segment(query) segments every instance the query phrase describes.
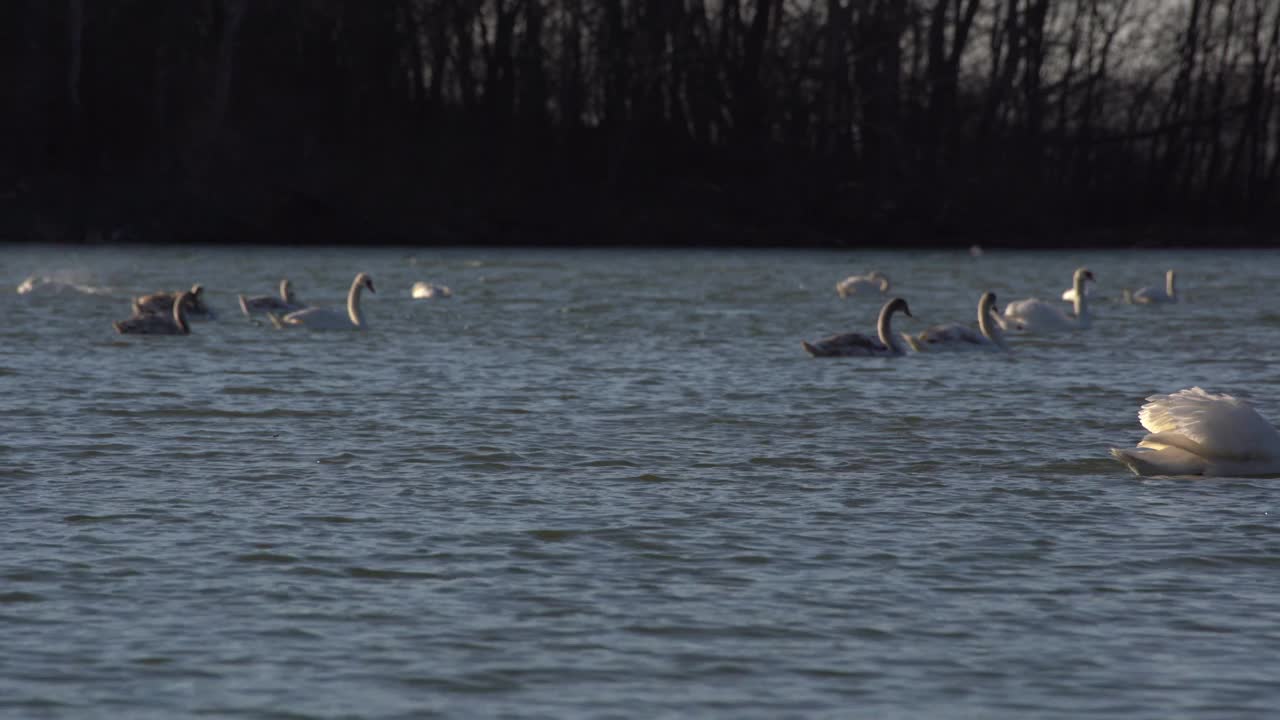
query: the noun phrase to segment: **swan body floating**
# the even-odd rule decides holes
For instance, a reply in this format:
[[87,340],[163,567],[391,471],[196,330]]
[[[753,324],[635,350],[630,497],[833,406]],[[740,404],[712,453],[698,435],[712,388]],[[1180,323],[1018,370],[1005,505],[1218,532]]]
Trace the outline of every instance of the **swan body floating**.
[[921,352],[978,350],[998,351],[1008,350],[1002,329],[997,318],[999,310],[996,304],[996,295],[992,292],[985,292],[980,297],[977,311],[978,325],[977,331],[971,326],[959,323],[950,323],[931,327],[915,336],[904,334],[904,338],[914,351]]
[[412,286],[411,293],[412,298],[417,299],[448,298],[452,296],[452,291],[448,286],[434,284],[426,282],[417,282]]
[[249,316],[255,313],[275,312],[280,313],[290,313],[304,308],[304,304],[297,299],[290,282],[287,278],[283,278],[279,285],[279,297],[267,295],[248,297],[242,294],[238,296],[240,306],[244,315]]
[[1033,298],[1013,302],[1006,305],[1004,315],[1001,321],[1002,329],[1030,333],[1044,333],[1089,328],[1091,321],[1088,305],[1088,296],[1085,283],[1095,281],[1093,273],[1082,266],[1073,273],[1073,313],[1068,314],[1056,305],[1042,300]]
[[1197,386],[1167,395],[1151,395],[1139,411],[1139,421],[1149,433],[1132,449],[1110,448],[1111,455],[1139,475],[1182,475],[1227,476],[1280,475],[1280,433],[1245,401],[1226,394],[1212,395]]
[[203,286],[197,282],[189,291],[160,292],[137,297],[133,300],[132,307],[135,315],[149,314],[163,314],[168,313],[173,303],[177,297],[185,295],[186,311],[190,316],[212,317],[213,313],[205,304],[203,298]]
[[[1061,296],[1063,302],[1074,303],[1076,295],[1074,288],[1069,288],[1064,290]],[[1092,292],[1090,288],[1086,287],[1085,293],[1086,297],[1092,297]]]
[[908,317],[912,317],[907,302],[901,298],[893,298],[882,306],[877,323],[878,339],[855,333],[833,335],[813,343],[802,341],[802,347],[813,357],[891,356],[903,354],[903,349],[891,328],[891,318],[894,313],[900,311]]
[[1175,272],[1172,268],[1166,271],[1166,281],[1164,289],[1148,286],[1131,293],[1126,290],[1125,295],[1127,301],[1133,304],[1155,304],[1174,303],[1178,301],[1175,284]]
[[155,313],[138,313],[126,320],[114,322],[113,326],[119,334],[185,335],[190,334],[190,327],[186,316],[191,300],[189,290],[177,294],[171,305],[171,314]]
[[376,294],[372,279],[363,271],[355,276],[348,294],[346,315],[330,309],[310,307],[295,311],[282,316],[272,312],[267,313],[273,324],[278,328],[291,327],[303,327],[315,330],[362,330],[368,328],[360,308],[361,291],[365,288]]
[[860,293],[887,293],[890,288],[890,281],[888,277],[879,271],[873,271],[862,275],[850,276],[840,281],[836,286],[837,293],[841,297],[847,297]]

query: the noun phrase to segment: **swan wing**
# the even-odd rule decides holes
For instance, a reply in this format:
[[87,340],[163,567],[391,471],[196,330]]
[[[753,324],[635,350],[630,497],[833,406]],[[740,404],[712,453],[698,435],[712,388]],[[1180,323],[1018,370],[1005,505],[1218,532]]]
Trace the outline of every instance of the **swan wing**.
[[1172,300],[1163,289],[1148,286],[1140,289],[1132,293],[1131,298],[1131,302],[1137,304],[1151,304],[1168,302]]
[[1034,298],[1010,302],[1005,309],[1003,326],[1005,330],[1024,331],[1038,331],[1071,328],[1075,325],[1074,319],[1056,305]]
[[1150,433],[1140,445],[1157,450],[1166,446],[1179,448],[1207,459],[1227,461],[1240,461],[1280,459],[1280,433],[1245,401],[1226,394],[1213,395],[1197,386],[1167,395],[1151,395],[1139,411],[1140,422]]
[[290,313],[282,317],[281,321],[284,325],[297,326],[313,329],[351,329],[355,327],[347,315],[338,313],[326,308],[305,308]]
[[872,338],[856,333],[833,335],[813,343],[803,342],[803,346],[807,352],[816,357],[863,356],[868,355],[889,354],[889,349],[877,339]]

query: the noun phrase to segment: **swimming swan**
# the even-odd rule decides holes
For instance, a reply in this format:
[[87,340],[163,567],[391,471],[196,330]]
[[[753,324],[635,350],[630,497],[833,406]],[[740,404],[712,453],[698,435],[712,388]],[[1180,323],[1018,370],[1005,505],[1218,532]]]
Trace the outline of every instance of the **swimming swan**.
[[1008,350],[999,322],[993,313],[998,316],[999,310],[996,304],[996,295],[992,292],[985,292],[980,297],[978,304],[978,331],[971,326],[960,323],[950,323],[931,327],[915,336],[904,334],[904,338],[914,351],[921,352],[975,350],[986,350],[993,351]]
[[1110,448],[1111,455],[1139,475],[1193,475],[1218,476],[1280,475],[1280,434],[1246,402],[1226,394],[1212,395],[1197,386],[1168,395],[1152,395],[1139,411],[1140,423],[1150,432],[1132,449]]
[[814,357],[880,356],[903,355],[903,350],[891,328],[891,318],[894,312],[901,311],[908,317],[912,317],[907,302],[901,298],[894,298],[884,304],[879,314],[877,325],[879,340],[856,333],[849,333],[830,336],[814,343],[802,341],[802,347]]
[[248,297],[242,294],[238,296],[241,309],[246,316],[250,316],[254,313],[267,312],[288,313],[302,309],[306,306],[295,297],[290,281],[285,277],[279,283],[279,298],[268,295]]
[[367,325],[361,312],[360,301],[362,289],[367,287],[370,292],[376,293],[372,280],[368,275],[362,272],[356,275],[349,290],[347,301],[347,312],[346,316],[336,311],[324,308],[306,308],[289,313],[283,317],[271,312],[266,313],[277,328],[290,327],[304,327],[317,330],[337,330],[366,329]]
[[417,299],[446,298],[451,297],[453,293],[449,287],[420,281],[415,283],[412,287],[411,292],[412,298]]
[[186,335],[190,333],[190,327],[186,315],[191,299],[191,292],[185,291],[178,294],[174,299],[171,306],[171,314],[149,313],[139,313],[128,319],[114,322],[113,327],[120,334]]
[[169,312],[174,301],[179,295],[186,295],[186,312],[192,316],[201,316],[212,317],[213,313],[205,304],[203,298],[203,286],[198,283],[193,285],[189,291],[159,292],[137,297],[133,300],[132,307],[135,315],[148,314],[165,314]]
[[1132,304],[1153,304],[1174,303],[1178,301],[1175,284],[1175,272],[1172,268],[1166,271],[1166,281],[1164,289],[1148,286],[1131,293],[1125,290],[1125,299]]
[[1089,328],[1091,321],[1085,289],[1085,283],[1095,281],[1093,273],[1082,266],[1073,273],[1073,288],[1075,296],[1073,302],[1074,310],[1073,314],[1069,314],[1060,309],[1057,305],[1035,298],[1016,301],[1006,305],[1003,317],[1000,321],[1003,329],[1030,333],[1044,333]]
[[890,288],[890,281],[888,277],[879,271],[873,271],[866,274],[850,276],[836,284],[837,293],[841,297],[848,297],[861,291],[865,293],[876,292],[883,294],[888,292]]

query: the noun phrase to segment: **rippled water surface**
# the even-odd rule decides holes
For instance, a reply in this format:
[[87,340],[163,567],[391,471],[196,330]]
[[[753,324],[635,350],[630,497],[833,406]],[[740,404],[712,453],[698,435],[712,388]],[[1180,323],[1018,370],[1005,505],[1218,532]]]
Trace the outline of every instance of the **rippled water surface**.
[[[1107,446],[1135,444],[1142,397],[1194,385],[1251,398],[1265,416],[1280,420],[1280,253],[1260,252],[933,253],[664,251],[68,248],[0,246],[0,387],[0,715],[8,717],[421,717],[425,716],[616,717],[1274,717],[1280,702],[1280,479],[1137,479],[1107,456]],[[872,330],[878,300],[838,299],[832,286],[846,274],[882,269],[917,316],[900,330],[971,318],[981,290],[1009,299],[1060,294],[1080,263],[1098,275],[1097,323],[1089,332],[1013,341],[1015,354],[811,360],[798,342],[839,330]],[[235,293],[268,293],[287,274],[304,301],[339,307],[355,271],[373,276],[368,333],[278,331],[240,316]],[[220,318],[194,324],[190,337],[120,337],[109,324],[128,315],[130,295],[199,282]],[[1137,308],[1112,301],[1124,287],[1161,283],[1165,267],[1178,267],[1186,304]],[[411,301],[408,289],[418,279],[452,285],[453,300]],[[31,275],[59,281],[26,295],[13,290]]]

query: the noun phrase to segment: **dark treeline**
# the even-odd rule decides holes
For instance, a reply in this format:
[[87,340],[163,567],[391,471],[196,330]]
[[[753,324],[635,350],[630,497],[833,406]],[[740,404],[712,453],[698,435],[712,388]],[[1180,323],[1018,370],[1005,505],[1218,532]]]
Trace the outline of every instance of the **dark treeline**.
[[0,233],[8,237],[250,241],[863,243],[953,237],[1060,238],[1062,233],[1177,226],[1228,227],[1259,233],[1280,225],[1280,2],[1271,0],[194,0],[9,0],[0,4],[0,87],[7,110],[0,115]]

